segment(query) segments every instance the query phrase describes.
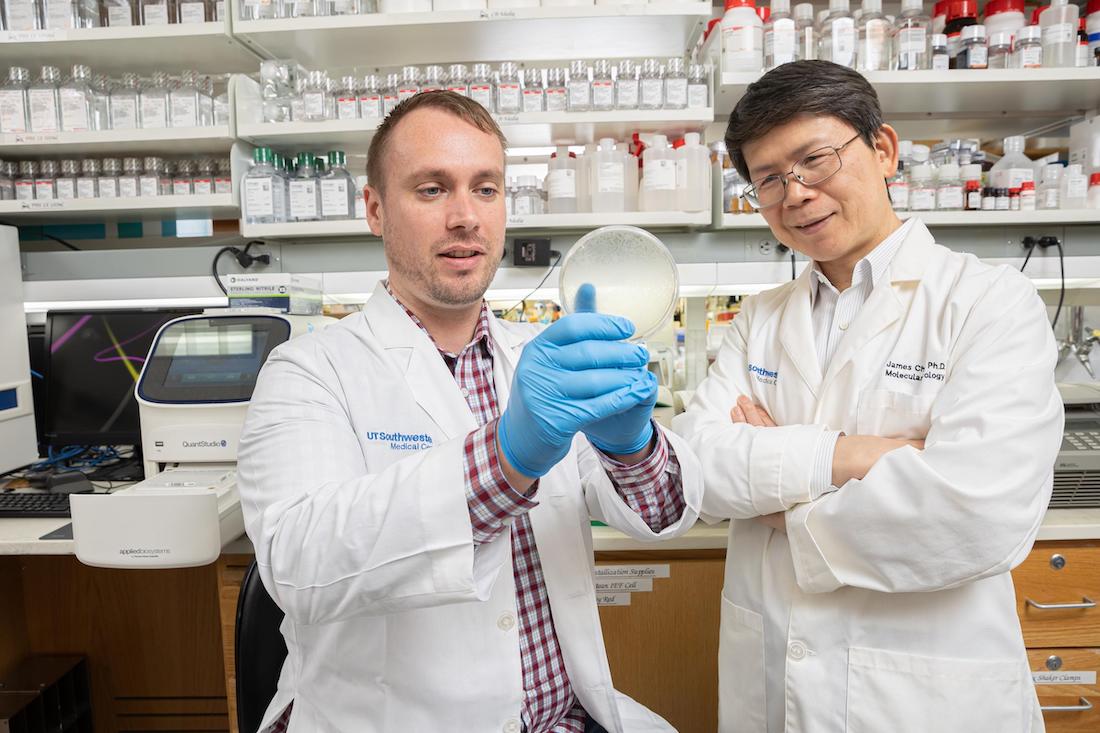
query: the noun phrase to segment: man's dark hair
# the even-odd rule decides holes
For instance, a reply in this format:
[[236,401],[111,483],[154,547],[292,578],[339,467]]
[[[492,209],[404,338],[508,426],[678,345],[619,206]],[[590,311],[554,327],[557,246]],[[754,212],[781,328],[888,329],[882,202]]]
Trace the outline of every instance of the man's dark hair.
[[818,60],[804,60],[780,65],[749,86],[731,114],[725,136],[725,142],[733,164],[745,179],[749,181],[749,171],[742,152],[743,145],[761,138],[773,129],[804,115],[835,117],[849,124],[869,146],[873,147],[876,134],[884,123],[880,104],[873,86],[857,71],[831,62]]

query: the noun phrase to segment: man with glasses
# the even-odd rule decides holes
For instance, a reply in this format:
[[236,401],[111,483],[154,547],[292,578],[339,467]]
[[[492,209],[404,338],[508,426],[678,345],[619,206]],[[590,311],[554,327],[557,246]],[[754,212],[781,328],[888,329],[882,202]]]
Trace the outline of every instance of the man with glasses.
[[707,520],[731,519],[719,649],[721,731],[949,731],[984,732],[1043,730],[1017,615],[1010,570],[1029,553],[1050,496],[1053,460],[1061,442],[1062,406],[1053,379],[1056,350],[1043,305],[1030,282],[1018,273],[939,246],[919,218],[898,221],[884,181],[896,172],[898,137],[884,121],[874,89],[859,73],[829,62],[804,61],[780,66],[749,87],[730,118],[725,142],[738,169],[751,183],[745,195],[760,210],[776,238],[813,261],[796,280],[746,300],[719,352],[716,363],[673,428],[687,438],[703,465],[706,486],[701,511]]

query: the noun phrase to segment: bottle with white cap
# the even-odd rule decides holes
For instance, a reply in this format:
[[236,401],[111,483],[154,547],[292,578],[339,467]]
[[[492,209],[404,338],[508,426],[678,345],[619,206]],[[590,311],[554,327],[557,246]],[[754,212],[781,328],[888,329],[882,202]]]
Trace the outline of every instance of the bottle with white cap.
[[858,25],[857,68],[862,71],[888,70],[891,62],[891,24],[882,13],[882,0],[863,0]]
[[908,140],[899,140],[899,151],[897,168],[894,176],[887,180],[887,184],[892,206],[895,211],[905,211],[909,209],[909,187],[908,176],[912,153],[913,143]]
[[819,58],[845,66],[855,67],[856,37],[855,23],[849,9],[849,0],[830,0],[829,7],[829,12],[822,23],[822,32],[819,44]]
[[640,195],[640,210],[645,211],[674,211],[677,207],[676,170],[674,152],[669,148],[666,135],[658,135],[652,136],[652,143],[643,152],[642,180]]
[[960,178],[959,165],[952,161],[943,164],[937,169],[938,179],[936,191],[936,209],[940,211],[962,211],[964,202],[962,182]]
[[520,175],[518,179],[518,187],[514,195],[513,212],[515,216],[521,217],[542,214],[542,202],[538,179],[532,175]]
[[1051,0],[1051,4],[1039,14],[1039,24],[1042,30],[1043,67],[1072,67],[1076,65],[1076,55],[1079,9],[1075,4],[1071,4],[1066,0]]
[[678,198],[678,211],[698,212],[709,208],[711,204],[710,187],[711,178],[710,171],[710,157],[708,149],[700,143],[700,134],[695,132],[684,135],[684,144],[676,150],[676,178]]
[[1033,25],[1022,28],[1015,39],[1011,67],[1016,69],[1029,68],[1039,68],[1043,66],[1042,30],[1040,26]]
[[591,208],[594,213],[622,212],[626,210],[626,169],[622,152],[615,149],[615,141],[611,138],[602,138],[592,161],[592,175]]
[[553,214],[566,213],[576,213],[578,209],[578,167],[576,158],[569,152],[567,146],[558,146],[556,152],[551,155],[546,183],[548,198],[549,213]]
[[798,47],[796,53],[800,60],[817,60],[818,42],[818,30],[815,22],[814,11],[812,3],[800,3],[794,6],[794,12]]
[[933,171],[929,160],[929,148],[924,145],[913,145],[912,152],[913,163],[909,175],[909,211],[929,211],[934,210],[936,201],[936,188],[933,182]]
[[901,11],[895,23],[893,46],[893,69],[906,71],[930,69],[931,19],[923,12],[923,0],[902,0]]
[[988,50],[984,25],[974,24],[963,28],[961,34],[960,48],[956,61],[956,69],[986,69],[988,65]]
[[1004,155],[990,170],[990,180],[992,187],[1008,190],[1021,188],[1022,184],[1025,180],[1034,180],[1034,169],[1032,161],[1024,154],[1026,139],[1022,136],[1011,136],[1004,139]]
[[1060,183],[1063,170],[1063,165],[1059,163],[1053,163],[1043,166],[1039,185],[1037,191],[1037,209],[1052,210],[1060,208]]
[[798,53],[797,33],[795,21],[790,13],[790,0],[772,0],[770,17],[764,28],[764,68],[769,70],[784,63],[788,63],[798,60]]
[[988,68],[992,69],[999,68],[1010,68],[1012,55],[1012,35],[1005,32],[999,32],[991,35],[989,39],[988,50]]
[[1088,178],[1083,172],[1081,164],[1069,164],[1063,174],[1060,184],[1060,203],[1062,209],[1081,209],[1087,206]]

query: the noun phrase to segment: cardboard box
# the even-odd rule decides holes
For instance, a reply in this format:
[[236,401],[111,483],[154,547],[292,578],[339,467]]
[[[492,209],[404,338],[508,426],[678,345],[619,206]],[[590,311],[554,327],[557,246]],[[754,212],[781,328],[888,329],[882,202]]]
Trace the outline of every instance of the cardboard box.
[[305,315],[316,315],[322,313],[322,293],[320,281],[314,278],[288,273],[242,273],[228,275],[223,277],[229,299],[229,307],[272,307],[286,313]]

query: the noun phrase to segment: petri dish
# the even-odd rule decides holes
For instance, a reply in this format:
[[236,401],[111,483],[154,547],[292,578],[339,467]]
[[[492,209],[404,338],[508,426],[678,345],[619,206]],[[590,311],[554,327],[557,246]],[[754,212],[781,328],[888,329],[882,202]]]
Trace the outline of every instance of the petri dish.
[[599,312],[626,317],[634,323],[636,330],[630,341],[641,341],[653,335],[671,319],[679,293],[678,270],[672,255],[660,239],[647,231],[633,226],[617,225],[597,229],[581,237],[565,256],[559,273],[559,295],[564,313],[575,312],[574,301],[581,284],[590,283],[596,288],[596,307]]

